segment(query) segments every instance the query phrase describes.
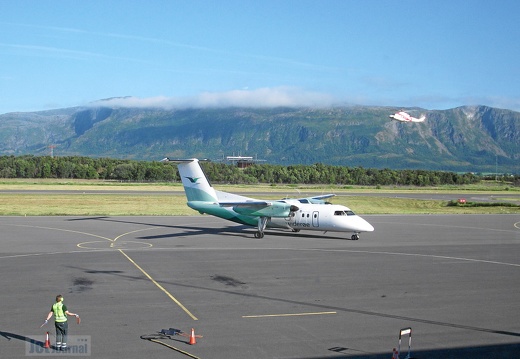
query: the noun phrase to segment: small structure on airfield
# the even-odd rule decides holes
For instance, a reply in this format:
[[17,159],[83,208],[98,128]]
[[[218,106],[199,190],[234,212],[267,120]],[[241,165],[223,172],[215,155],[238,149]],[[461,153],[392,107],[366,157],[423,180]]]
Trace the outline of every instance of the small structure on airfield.
[[227,156],[226,159],[229,162],[236,165],[239,168],[246,168],[256,163],[260,162],[264,162],[267,160],[260,160],[251,156],[236,156],[232,155],[234,156]]

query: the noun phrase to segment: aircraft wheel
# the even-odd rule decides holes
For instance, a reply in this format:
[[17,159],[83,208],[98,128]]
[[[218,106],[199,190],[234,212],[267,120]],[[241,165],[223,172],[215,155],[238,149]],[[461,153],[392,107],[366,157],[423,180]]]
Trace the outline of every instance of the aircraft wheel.
[[264,237],[264,233],[262,232],[255,232],[255,238],[262,238]]
[[300,229],[292,229],[292,232],[296,233],[300,232]]
[[351,237],[352,240],[359,240],[359,235],[357,234],[353,234]]

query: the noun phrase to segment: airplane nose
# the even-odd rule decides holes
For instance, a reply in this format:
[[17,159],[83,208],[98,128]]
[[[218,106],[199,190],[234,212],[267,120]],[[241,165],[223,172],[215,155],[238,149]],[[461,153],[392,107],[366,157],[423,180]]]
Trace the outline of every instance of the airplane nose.
[[356,230],[360,232],[370,232],[374,231],[374,227],[369,223],[367,221],[360,217],[358,217],[358,220],[356,224]]

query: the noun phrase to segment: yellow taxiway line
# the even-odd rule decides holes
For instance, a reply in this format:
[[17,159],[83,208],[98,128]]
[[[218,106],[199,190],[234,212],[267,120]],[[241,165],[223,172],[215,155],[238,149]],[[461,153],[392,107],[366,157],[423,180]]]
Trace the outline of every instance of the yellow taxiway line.
[[118,249],[120,253],[121,253],[137,268],[151,281],[161,290],[173,301],[187,314],[194,320],[198,320],[198,318],[196,317],[181,303],[171,294],[155,280],[143,269],[133,260],[122,250]]

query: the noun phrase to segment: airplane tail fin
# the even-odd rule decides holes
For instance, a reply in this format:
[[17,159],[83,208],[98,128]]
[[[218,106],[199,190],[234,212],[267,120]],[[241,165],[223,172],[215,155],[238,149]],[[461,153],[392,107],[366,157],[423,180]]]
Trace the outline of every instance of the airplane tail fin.
[[426,118],[426,116],[425,115],[421,115],[421,117],[416,121],[419,122],[423,122]]
[[166,161],[178,163],[177,167],[178,169],[188,202],[195,201],[214,202],[218,202],[218,200],[216,192],[209,182],[200,165],[198,159],[193,159],[171,160],[166,158],[162,161]]

